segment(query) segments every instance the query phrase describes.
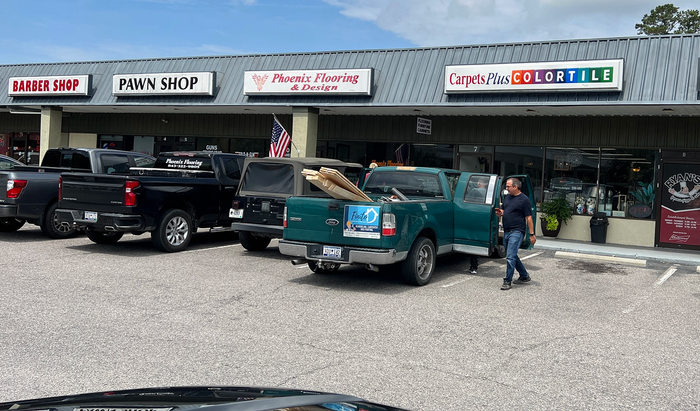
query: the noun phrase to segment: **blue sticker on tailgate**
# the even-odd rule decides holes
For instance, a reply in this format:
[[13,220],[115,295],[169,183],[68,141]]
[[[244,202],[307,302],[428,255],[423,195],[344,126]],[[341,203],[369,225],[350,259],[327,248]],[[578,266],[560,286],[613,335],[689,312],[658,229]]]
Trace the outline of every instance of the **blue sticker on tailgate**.
[[344,211],[344,218],[343,237],[349,237],[364,238],[379,239],[381,234],[380,227],[380,206],[362,206],[346,205]]

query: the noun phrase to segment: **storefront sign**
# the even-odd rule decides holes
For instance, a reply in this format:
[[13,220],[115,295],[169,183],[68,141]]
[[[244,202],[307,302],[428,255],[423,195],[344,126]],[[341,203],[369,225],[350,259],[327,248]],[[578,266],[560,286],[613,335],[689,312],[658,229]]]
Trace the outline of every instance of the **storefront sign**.
[[623,82],[623,59],[599,60],[506,64],[445,66],[444,92],[448,94],[454,93],[487,92],[520,92],[543,91],[621,91]]
[[661,192],[661,214],[659,242],[682,245],[700,246],[700,166],[688,164],[665,164],[663,171],[663,184]]
[[337,70],[306,70],[288,71],[284,70],[274,71],[246,71],[244,81],[244,95],[309,95],[313,94],[334,95],[371,95],[372,75],[373,69],[361,69]]
[[432,120],[418,117],[420,118],[417,118],[417,133],[429,135],[431,135],[432,121]]
[[55,96],[87,96],[89,91],[89,86],[91,75],[76,75],[74,76],[56,76],[34,77],[13,77],[9,78],[8,95],[12,97],[19,96],[44,96],[48,95]]
[[193,73],[160,73],[113,75],[113,96],[119,96],[169,95],[213,95],[214,91],[215,79],[214,72],[197,72]]

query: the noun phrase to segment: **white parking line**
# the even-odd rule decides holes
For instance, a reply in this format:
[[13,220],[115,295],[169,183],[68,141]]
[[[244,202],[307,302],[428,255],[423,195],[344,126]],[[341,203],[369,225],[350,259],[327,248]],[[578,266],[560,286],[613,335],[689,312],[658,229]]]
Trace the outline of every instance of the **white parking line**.
[[521,258],[520,259],[521,261],[526,259],[534,257],[539,255],[543,253],[541,252],[539,253],[532,254]]
[[230,245],[222,246],[208,248],[196,249],[192,250],[188,250],[180,252],[181,253],[190,253],[195,252],[206,251],[211,250],[224,248],[235,247],[240,246],[240,244],[234,244]]
[[473,278],[475,277],[470,277],[448,284],[440,286],[442,287],[440,288],[445,288],[450,287],[455,285],[460,284]]
[[697,266],[696,272],[697,271],[699,274],[700,272],[700,266]]
[[673,265],[673,266],[666,270],[666,271],[662,277],[655,283],[655,286],[660,286],[677,271],[677,269],[678,265]]

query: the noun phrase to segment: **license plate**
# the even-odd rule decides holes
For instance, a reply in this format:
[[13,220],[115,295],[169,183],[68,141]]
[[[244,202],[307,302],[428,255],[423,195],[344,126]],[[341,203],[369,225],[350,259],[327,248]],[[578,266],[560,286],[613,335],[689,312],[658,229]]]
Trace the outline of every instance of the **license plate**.
[[84,214],[84,220],[94,222],[96,222],[98,218],[98,214],[97,212],[85,211]]
[[341,258],[342,254],[342,250],[341,247],[328,246],[324,246],[323,249],[323,255],[324,257],[337,258]]
[[239,219],[244,217],[243,216],[244,209],[235,209],[231,208],[229,211],[229,218],[235,218]]

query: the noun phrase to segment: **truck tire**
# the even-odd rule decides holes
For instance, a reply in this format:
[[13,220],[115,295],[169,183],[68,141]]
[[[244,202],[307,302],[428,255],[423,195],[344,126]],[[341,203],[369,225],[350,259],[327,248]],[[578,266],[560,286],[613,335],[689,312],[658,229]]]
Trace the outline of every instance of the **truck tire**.
[[40,227],[43,233],[47,236],[54,239],[60,239],[69,238],[75,236],[78,230],[68,223],[59,223],[55,212],[58,206],[58,202],[53,202],[48,208],[46,212],[42,223]]
[[427,284],[430,280],[434,272],[436,260],[436,254],[434,244],[430,239],[424,237],[420,237],[415,240],[408,254],[407,259],[402,262],[401,269],[404,281],[409,284],[421,286]]
[[272,239],[268,237],[264,237],[256,236],[254,233],[246,231],[239,231],[239,240],[241,244],[246,250],[251,251],[260,251],[265,250],[270,243]]
[[86,235],[90,240],[97,244],[113,244],[119,241],[122,237],[124,233],[118,232],[106,232],[91,230],[87,230]]
[[13,218],[0,218],[0,232],[14,232],[18,230],[25,224],[25,220],[21,220]]
[[505,246],[501,243],[499,243],[494,249],[490,257],[495,258],[504,258],[506,257],[506,253]]
[[178,252],[184,250],[188,245],[192,236],[192,226],[191,217],[185,211],[178,209],[172,209],[165,212],[160,218],[155,231],[151,232],[152,242],[157,249],[167,252]]
[[336,272],[340,268],[340,264],[327,262],[308,261],[308,266],[314,273],[323,274]]

